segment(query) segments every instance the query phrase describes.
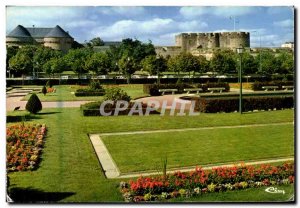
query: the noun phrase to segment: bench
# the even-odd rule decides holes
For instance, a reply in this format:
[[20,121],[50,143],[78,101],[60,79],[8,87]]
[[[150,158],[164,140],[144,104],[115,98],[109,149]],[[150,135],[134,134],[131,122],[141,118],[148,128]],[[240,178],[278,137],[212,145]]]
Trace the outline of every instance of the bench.
[[266,90],[264,91],[272,90],[276,91],[276,89],[280,88],[277,86],[263,86],[262,89]]
[[225,91],[225,88],[223,87],[219,87],[221,88],[208,88],[207,90],[211,92],[212,93],[216,91],[219,91],[221,94],[224,89]]
[[172,94],[173,94],[179,90],[176,89],[159,89],[159,92],[162,92],[162,96],[163,95],[167,92],[172,92]]
[[190,92],[196,92],[196,94],[199,94],[200,90],[202,92],[203,91],[202,88],[188,88],[184,89],[184,92],[187,92],[188,95]]
[[294,90],[294,86],[282,86],[283,90],[284,88],[286,92],[288,89]]

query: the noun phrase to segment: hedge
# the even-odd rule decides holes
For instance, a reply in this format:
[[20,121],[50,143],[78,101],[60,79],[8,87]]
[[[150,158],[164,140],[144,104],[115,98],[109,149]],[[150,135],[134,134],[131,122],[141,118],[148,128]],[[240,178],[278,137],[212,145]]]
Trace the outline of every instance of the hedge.
[[278,90],[282,90],[283,89],[282,86],[293,86],[294,84],[294,82],[292,81],[273,81],[269,82],[254,82],[252,85],[252,90],[256,91],[263,90],[262,87],[265,86],[277,86],[279,87]]
[[[100,107],[102,102],[92,102],[80,106],[83,116],[102,116],[100,112]],[[116,107],[115,104],[106,104],[105,107],[104,111],[108,113],[108,112],[112,112],[110,116],[114,116],[115,108]],[[119,111],[118,115],[128,115],[128,114],[133,106],[134,106],[134,102],[130,102],[130,103],[127,109],[122,111]],[[147,104],[142,103],[142,108],[143,116],[145,113],[147,108]],[[155,111],[150,111],[149,114],[159,114],[159,112]],[[138,113],[134,113],[131,115],[139,115]]]
[[75,96],[103,96],[105,94],[105,90],[101,89],[97,90],[83,89],[79,89],[75,92]]
[[225,88],[224,92],[226,92],[230,91],[230,87],[228,83],[222,83],[224,82],[216,83],[211,83],[207,82],[209,83],[192,85],[190,84],[159,84],[161,85],[155,84],[144,84],[143,87],[143,92],[152,96],[158,96],[162,94],[163,93],[159,92],[159,89],[175,89],[179,90],[175,93],[182,94],[180,93],[185,93],[184,90],[186,88],[202,88],[203,90],[203,92],[208,92],[207,88],[223,87]]
[[[279,109],[294,108],[294,100],[293,96],[284,96],[280,97],[253,97],[243,98],[242,105],[244,112],[256,110],[267,110],[271,109],[272,110],[276,108],[277,110]],[[239,107],[239,97],[233,98],[234,97],[228,98],[203,98],[193,98],[195,101],[195,110],[206,113],[229,112],[238,111]]]

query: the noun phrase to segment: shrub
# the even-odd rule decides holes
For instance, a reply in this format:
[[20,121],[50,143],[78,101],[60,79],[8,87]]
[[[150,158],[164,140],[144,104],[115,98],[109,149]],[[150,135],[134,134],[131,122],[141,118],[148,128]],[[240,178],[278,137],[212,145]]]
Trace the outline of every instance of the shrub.
[[130,97],[126,92],[119,88],[109,88],[105,90],[105,96],[104,100],[111,100],[115,102],[119,100],[129,101],[128,102],[132,99]]
[[282,86],[289,85],[294,85],[293,81],[272,81],[270,82],[254,82],[252,85],[252,90],[256,91],[263,90],[262,87],[265,86],[276,86],[280,87],[277,89],[282,90]]
[[27,108],[25,109],[31,113],[35,114],[40,111],[42,110],[42,105],[38,97],[34,92],[29,99],[27,103],[25,108]]
[[47,90],[45,86],[43,86],[42,91],[42,92],[44,95],[45,96],[47,92]]
[[103,96],[105,94],[105,90],[103,89],[94,90],[88,89],[78,89],[77,91],[76,89],[75,96]]
[[53,81],[49,80],[46,82],[46,86],[50,88],[52,88],[53,84]]
[[[274,108],[279,109],[290,108],[294,107],[294,101],[293,96],[278,97],[272,96],[274,97],[269,96],[267,97],[251,97],[243,98],[243,111],[263,110],[274,109]],[[195,110],[202,112],[208,113],[227,112],[233,112],[238,110],[239,106],[239,97],[230,97],[228,98],[193,98],[196,102],[195,106]]]
[[98,80],[94,80],[90,82],[89,87],[90,90],[100,90],[101,89],[102,91],[103,88],[99,81]]

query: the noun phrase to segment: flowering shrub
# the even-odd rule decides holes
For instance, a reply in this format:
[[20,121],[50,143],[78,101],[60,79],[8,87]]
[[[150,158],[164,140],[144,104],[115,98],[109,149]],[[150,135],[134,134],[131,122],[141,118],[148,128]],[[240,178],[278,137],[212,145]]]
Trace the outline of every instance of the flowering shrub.
[[6,148],[6,161],[7,171],[19,171],[32,170],[36,168],[38,164],[43,144],[43,140],[46,133],[46,128],[45,124],[41,125],[32,124],[30,125],[21,124],[18,124],[7,127],[6,132],[6,141],[7,139]]
[[193,171],[184,173],[182,172],[178,172],[170,174],[165,177],[161,176],[149,177],[140,177],[134,181],[129,181],[129,183],[121,182],[120,186],[121,192],[125,200],[131,202],[160,200],[164,200],[169,198],[184,197],[188,197],[209,192],[217,192],[234,190],[259,187],[264,186],[286,184],[294,183],[294,163],[284,163],[283,165],[275,166],[264,164],[256,166],[246,166],[220,167],[209,170],[204,170],[200,167],[198,167]]
[[52,87],[53,88],[48,87],[50,88],[47,88],[47,93],[53,93],[57,90],[56,89]]

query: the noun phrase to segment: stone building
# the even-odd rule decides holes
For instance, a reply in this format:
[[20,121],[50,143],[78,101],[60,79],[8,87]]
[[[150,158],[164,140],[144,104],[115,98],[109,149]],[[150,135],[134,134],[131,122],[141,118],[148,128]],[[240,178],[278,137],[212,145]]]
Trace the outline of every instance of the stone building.
[[166,56],[168,55],[173,56],[178,54],[181,52],[189,52],[195,55],[205,54],[206,55],[211,53],[215,49],[229,49],[234,50],[239,47],[250,48],[250,32],[221,32],[219,33],[181,33],[175,36],[175,46],[156,46],[156,52],[161,55]]
[[65,53],[71,48],[72,44],[74,41],[73,37],[70,36],[68,32],[65,31],[59,26],[58,25],[53,28],[42,28],[36,27],[26,28],[21,25],[19,25],[9,33],[6,37],[6,45],[9,47],[14,46],[18,47],[22,47],[24,45],[43,45],[43,46],[52,48],[56,50],[59,50]]

